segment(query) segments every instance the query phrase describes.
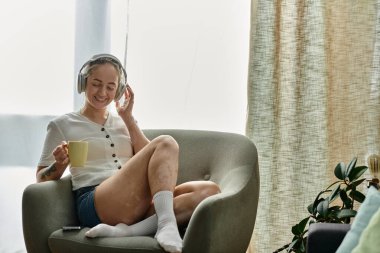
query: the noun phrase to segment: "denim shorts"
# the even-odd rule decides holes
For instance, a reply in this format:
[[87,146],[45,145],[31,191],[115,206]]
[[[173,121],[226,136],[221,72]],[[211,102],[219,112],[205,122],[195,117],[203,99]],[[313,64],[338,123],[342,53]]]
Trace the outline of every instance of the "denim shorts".
[[79,189],[74,191],[76,207],[77,215],[79,219],[80,225],[86,227],[93,227],[101,223],[96,211],[94,201],[94,195],[95,189],[97,186],[96,184],[95,186],[83,187]]

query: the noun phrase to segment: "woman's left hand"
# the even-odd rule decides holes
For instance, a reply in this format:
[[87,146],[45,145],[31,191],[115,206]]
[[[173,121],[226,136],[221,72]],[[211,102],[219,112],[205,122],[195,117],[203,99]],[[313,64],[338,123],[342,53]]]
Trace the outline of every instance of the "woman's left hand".
[[119,101],[116,102],[116,108],[119,115],[119,116],[125,120],[132,118],[132,113],[134,101],[134,94],[130,86],[127,83],[127,87],[125,90],[124,97],[125,99],[123,104],[121,105]]

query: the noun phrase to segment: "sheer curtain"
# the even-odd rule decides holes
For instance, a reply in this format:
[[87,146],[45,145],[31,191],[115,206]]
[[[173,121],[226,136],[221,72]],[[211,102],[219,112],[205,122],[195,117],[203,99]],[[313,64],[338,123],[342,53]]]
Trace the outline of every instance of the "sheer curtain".
[[365,158],[371,152],[378,152],[380,143],[379,136],[379,104],[380,22],[378,14],[379,6],[378,1],[335,0],[281,1],[252,0],[250,57],[248,83],[248,111],[246,133],[258,146],[261,182],[259,209],[250,252],[271,252],[292,240],[291,227],[308,214],[306,208],[314,199],[317,193],[333,180],[333,170],[338,162],[348,163],[354,156],[358,157],[358,164],[365,164]]

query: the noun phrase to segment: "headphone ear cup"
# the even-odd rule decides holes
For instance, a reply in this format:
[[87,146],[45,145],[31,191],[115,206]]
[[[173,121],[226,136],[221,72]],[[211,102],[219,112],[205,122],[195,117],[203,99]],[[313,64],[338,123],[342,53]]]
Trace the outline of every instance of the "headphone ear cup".
[[120,100],[120,99],[123,95],[126,88],[126,85],[122,83],[119,83],[119,86],[115,95],[114,101],[116,101]]
[[83,74],[79,73],[78,76],[77,90],[79,94],[85,91],[85,87],[86,79]]

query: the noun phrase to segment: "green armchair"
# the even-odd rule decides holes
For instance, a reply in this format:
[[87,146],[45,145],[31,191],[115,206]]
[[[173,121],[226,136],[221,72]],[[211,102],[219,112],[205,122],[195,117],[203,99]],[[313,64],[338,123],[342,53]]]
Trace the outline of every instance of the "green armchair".
[[[169,134],[176,139],[180,147],[180,159],[178,183],[194,180],[212,180],[220,185],[221,193],[210,197],[201,202],[195,211],[183,235],[184,244],[183,253],[220,252],[229,253],[246,252],[250,241],[255,223],[259,194],[259,171],[257,151],[255,145],[247,137],[237,134],[207,131],[187,130],[144,130],[147,137],[151,139],[162,134]],[[77,231],[63,232],[61,226],[78,224],[71,187],[70,175],[59,180],[29,185],[24,191],[22,203],[23,230],[26,247],[29,253],[51,253],[120,252],[128,253],[135,252],[158,252],[163,253],[164,251],[152,236],[108,238],[86,238],[84,234],[88,228]]]

